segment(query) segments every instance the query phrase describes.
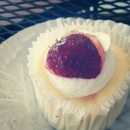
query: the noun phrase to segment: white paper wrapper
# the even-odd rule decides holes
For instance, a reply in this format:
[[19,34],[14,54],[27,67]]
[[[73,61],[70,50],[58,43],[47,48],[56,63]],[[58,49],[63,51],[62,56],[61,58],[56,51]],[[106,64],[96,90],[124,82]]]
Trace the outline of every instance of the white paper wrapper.
[[[49,91],[46,91],[46,87],[44,84],[44,80],[39,78],[37,71],[37,64],[38,60],[42,53],[46,48],[49,45],[54,43],[56,38],[59,39],[63,36],[67,29],[68,32],[74,29],[77,30],[86,30],[94,32],[104,32],[110,35],[112,40],[113,41],[117,42],[122,48],[130,53],[129,34],[130,29],[127,25],[121,24],[115,24],[115,23],[111,21],[107,21],[97,20],[97,21],[78,19],[74,19],[68,18],[70,19],[59,19],[52,23],[55,25],[52,27],[57,27],[59,28],[55,30],[55,28],[51,28],[51,22],[48,22],[48,29],[45,33],[41,33],[39,37],[38,36],[37,41],[33,42],[33,47],[29,49],[29,54],[28,59],[29,61],[28,66],[29,70],[29,74],[31,78],[34,85],[37,100],[41,110],[52,126],[59,130],[93,130],[103,130],[106,128],[110,127],[114,122],[117,117],[122,111],[129,91],[130,81],[130,74],[128,74],[125,81],[123,86],[119,87],[119,88],[116,93],[117,94],[112,95],[112,97],[107,99],[106,100],[101,106],[100,110],[95,114],[93,114],[93,110],[86,111],[83,107],[82,109],[77,108],[73,108],[73,104],[70,102],[63,102],[63,104],[61,104],[59,99],[51,97],[53,92]],[[63,26],[67,27],[67,23],[69,26],[64,30],[62,27],[62,33],[60,30],[63,24]],[[53,37],[52,37],[55,33],[57,35]],[[81,27],[80,24],[84,24]]]
[[[30,78],[28,74],[27,61],[28,49],[36,38],[39,33],[41,33],[40,30],[38,29],[39,25],[34,26],[21,31],[8,39],[1,44],[0,45],[0,130],[40,130],[42,129],[51,130],[53,129],[49,124],[42,114],[37,104],[35,96],[34,88]],[[37,29],[38,30],[40,31],[35,32],[32,31]],[[45,23],[44,22],[41,26],[45,25]]]

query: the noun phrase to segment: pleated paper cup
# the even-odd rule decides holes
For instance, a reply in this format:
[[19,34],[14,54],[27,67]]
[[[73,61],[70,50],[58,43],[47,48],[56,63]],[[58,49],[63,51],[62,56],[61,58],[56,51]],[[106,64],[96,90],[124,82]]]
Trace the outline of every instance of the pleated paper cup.
[[[127,75],[123,85],[118,87],[116,93],[112,94],[111,97],[104,99],[104,101],[101,105],[98,111],[95,112],[93,109],[86,110],[84,106],[83,108],[78,107],[74,107],[73,103],[68,101],[65,101],[61,102],[61,100],[55,95],[54,94],[53,90],[48,90],[48,87],[46,83],[47,77],[46,73],[42,74],[46,77],[42,79],[39,75],[38,68],[39,59],[43,53],[46,54],[48,48],[53,44],[54,44],[56,39],[60,40],[61,37],[66,33],[71,31],[72,30],[81,30],[86,31],[86,30],[93,33],[96,32],[103,32],[110,35],[111,39],[111,41],[114,41],[119,44],[122,48],[124,50],[130,53],[130,46],[129,41],[130,37],[129,35],[130,27],[126,25],[122,24],[117,24],[112,21],[106,21],[98,20],[96,21],[79,19],[75,19],[74,22],[71,22],[72,18],[69,19],[59,19],[55,20],[56,24],[54,28],[50,28],[44,33],[42,33],[37,37],[37,41],[32,42],[33,47],[29,48],[29,52],[28,59],[29,63],[27,64],[29,69],[29,74],[34,85],[37,101],[42,112],[52,126],[59,130],[104,130],[104,129],[109,127],[113,124],[115,120],[122,111],[129,91],[130,81],[130,73],[129,71]],[[44,57],[41,62],[45,62],[45,54]],[[49,22],[48,25],[49,27]]]

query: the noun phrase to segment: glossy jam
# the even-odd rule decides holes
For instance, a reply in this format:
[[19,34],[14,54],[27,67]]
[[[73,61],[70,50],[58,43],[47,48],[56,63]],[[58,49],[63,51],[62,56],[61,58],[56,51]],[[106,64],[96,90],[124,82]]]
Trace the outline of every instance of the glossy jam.
[[82,78],[87,79],[96,78],[101,71],[102,65],[102,60],[95,45],[93,44],[92,40],[88,37],[84,35],[80,34],[72,34],[66,37],[60,39],[62,40],[56,42],[49,50],[47,55],[46,64],[46,68],[53,74],[59,76],[70,78]]

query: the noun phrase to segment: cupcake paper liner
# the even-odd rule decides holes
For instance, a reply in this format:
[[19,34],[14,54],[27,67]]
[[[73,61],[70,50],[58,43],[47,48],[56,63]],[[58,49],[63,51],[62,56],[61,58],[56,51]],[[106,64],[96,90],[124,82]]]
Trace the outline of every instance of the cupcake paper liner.
[[[123,85],[118,88],[117,92],[105,101],[101,106],[100,110],[95,114],[93,114],[93,110],[86,111],[85,108],[80,109],[78,108],[73,108],[73,104],[70,102],[64,102],[61,104],[59,99],[57,98],[51,97],[53,92],[49,91],[46,90],[46,86],[44,84],[44,79],[39,78],[37,71],[37,65],[38,59],[41,55],[43,51],[45,51],[46,47],[54,43],[56,38],[59,39],[63,36],[67,29],[68,32],[72,30],[86,30],[92,32],[103,32],[109,34],[112,40],[119,44],[122,48],[130,53],[130,46],[129,41],[130,35],[129,37],[130,28],[129,26],[122,24],[116,24],[112,21],[106,21],[98,20],[96,21],[88,19],[89,20],[77,19],[73,19],[69,18],[67,19],[58,19],[54,22],[51,21],[47,23],[48,27],[49,28],[45,31],[47,32],[42,33],[37,37],[37,41],[36,41],[32,43],[33,47],[29,48],[29,54],[28,58],[29,64],[28,62],[29,74],[30,76],[34,85],[37,100],[40,108],[44,115],[52,126],[59,130],[93,130],[103,130],[106,128],[110,127],[114,122],[117,117],[122,111],[129,91],[130,81],[130,72],[128,73],[125,81]],[[53,27],[52,29],[50,25],[53,23]]]

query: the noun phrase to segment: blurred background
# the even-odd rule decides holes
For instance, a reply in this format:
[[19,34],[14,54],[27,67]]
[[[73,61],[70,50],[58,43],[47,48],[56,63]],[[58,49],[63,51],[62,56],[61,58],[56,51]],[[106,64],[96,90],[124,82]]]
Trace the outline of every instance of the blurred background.
[[0,0],[0,43],[1,43],[9,37],[16,33],[17,32],[23,29],[41,22],[43,22],[61,17],[67,18],[68,17],[79,17],[87,19],[89,18],[94,19],[113,20],[117,22],[121,22],[130,25],[130,0]]

